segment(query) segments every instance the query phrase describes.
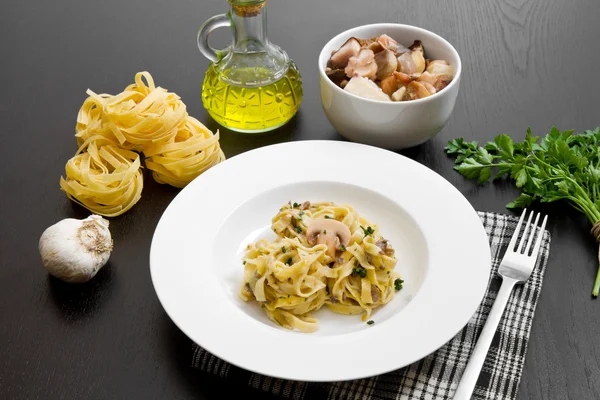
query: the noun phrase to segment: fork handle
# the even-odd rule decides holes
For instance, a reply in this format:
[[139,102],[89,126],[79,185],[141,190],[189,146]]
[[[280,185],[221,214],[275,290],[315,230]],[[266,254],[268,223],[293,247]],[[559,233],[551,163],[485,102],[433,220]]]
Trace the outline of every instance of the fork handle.
[[514,286],[517,282],[516,280],[508,277],[504,277],[500,288],[480,336],[464,371],[460,382],[454,394],[453,400],[468,400],[470,399],[480,374],[493,339]]

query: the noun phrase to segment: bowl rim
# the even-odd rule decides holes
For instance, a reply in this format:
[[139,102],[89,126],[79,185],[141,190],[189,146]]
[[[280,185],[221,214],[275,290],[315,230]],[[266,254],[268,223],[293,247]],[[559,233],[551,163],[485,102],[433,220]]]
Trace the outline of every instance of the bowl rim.
[[[321,81],[325,80],[333,89],[333,90],[370,103],[379,104],[392,104],[392,106],[401,106],[405,107],[415,104],[422,104],[426,102],[431,101],[446,92],[450,92],[450,88],[459,84],[462,70],[462,62],[458,52],[451,43],[441,36],[429,30],[412,25],[395,23],[375,23],[357,26],[342,32],[330,39],[321,49],[317,62]],[[325,49],[329,47],[332,42],[344,37],[351,38],[358,31],[368,28],[391,28],[403,27],[414,30],[416,32],[431,35],[436,38],[450,50],[454,55],[457,61],[454,76],[449,85],[442,90],[424,98],[414,100],[399,102],[390,102],[365,98],[346,91],[333,83],[327,76],[324,69],[321,66],[321,61],[324,56]]]

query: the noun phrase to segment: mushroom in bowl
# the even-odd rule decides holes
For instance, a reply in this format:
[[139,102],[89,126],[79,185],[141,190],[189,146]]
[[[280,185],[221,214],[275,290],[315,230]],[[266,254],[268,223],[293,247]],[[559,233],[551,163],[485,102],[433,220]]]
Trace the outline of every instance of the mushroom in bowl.
[[370,99],[384,101],[409,101],[427,97],[434,94],[443,89],[452,81],[453,75],[452,67],[444,60],[431,60],[425,57],[425,50],[420,40],[416,40],[408,48],[401,45],[395,40],[386,34],[369,39],[350,38],[338,49],[334,51],[326,67],[326,73],[332,82],[350,93]]
[[462,69],[460,57],[452,45],[440,36],[424,29],[408,25],[387,23],[380,23],[357,27],[344,32],[331,39],[322,49],[318,60],[322,106],[328,119],[339,133],[349,140],[394,150],[412,147],[423,143],[438,134],[448,121],[453,111],[458,93]]

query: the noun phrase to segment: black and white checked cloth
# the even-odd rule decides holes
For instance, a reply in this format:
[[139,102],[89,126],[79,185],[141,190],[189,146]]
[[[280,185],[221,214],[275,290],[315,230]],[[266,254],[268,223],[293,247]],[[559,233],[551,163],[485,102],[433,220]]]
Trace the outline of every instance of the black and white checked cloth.
[[[312,383],[281,380],[260,375],[235,367],[216,357],[193,343],[192,366],[220,377],[227,383],[244,385],[296,400],[329,399],[450,399],[454,392],[498,291],[501,281],[496,272],[507,245],[515,229],[517,218],[489,212],[479,212],[480,217],[488,235],[492,254],[492,274],[484,300],[463,330],[437,351],[412,365],[386,374],[362,380],[328,383]],[[525,358],[530,331],[549,252],[550,236],[547,230],[544,235],[539,258],[532,275],[525,285],[516,285],[492,343],[488,356],[476,386],[472,399],[498,400],[515,399]]]

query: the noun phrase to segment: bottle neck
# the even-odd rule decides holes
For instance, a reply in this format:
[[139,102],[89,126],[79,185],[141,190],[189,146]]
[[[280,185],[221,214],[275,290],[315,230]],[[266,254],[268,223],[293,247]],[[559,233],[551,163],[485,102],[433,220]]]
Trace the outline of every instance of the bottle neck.
[[265,51],[268,46],[267,29],[267,23],[266,6],[252,13],[244,13],[232,7],[230,14],[232,19],[234,32],[233,50],[237,52],[251,53]]

